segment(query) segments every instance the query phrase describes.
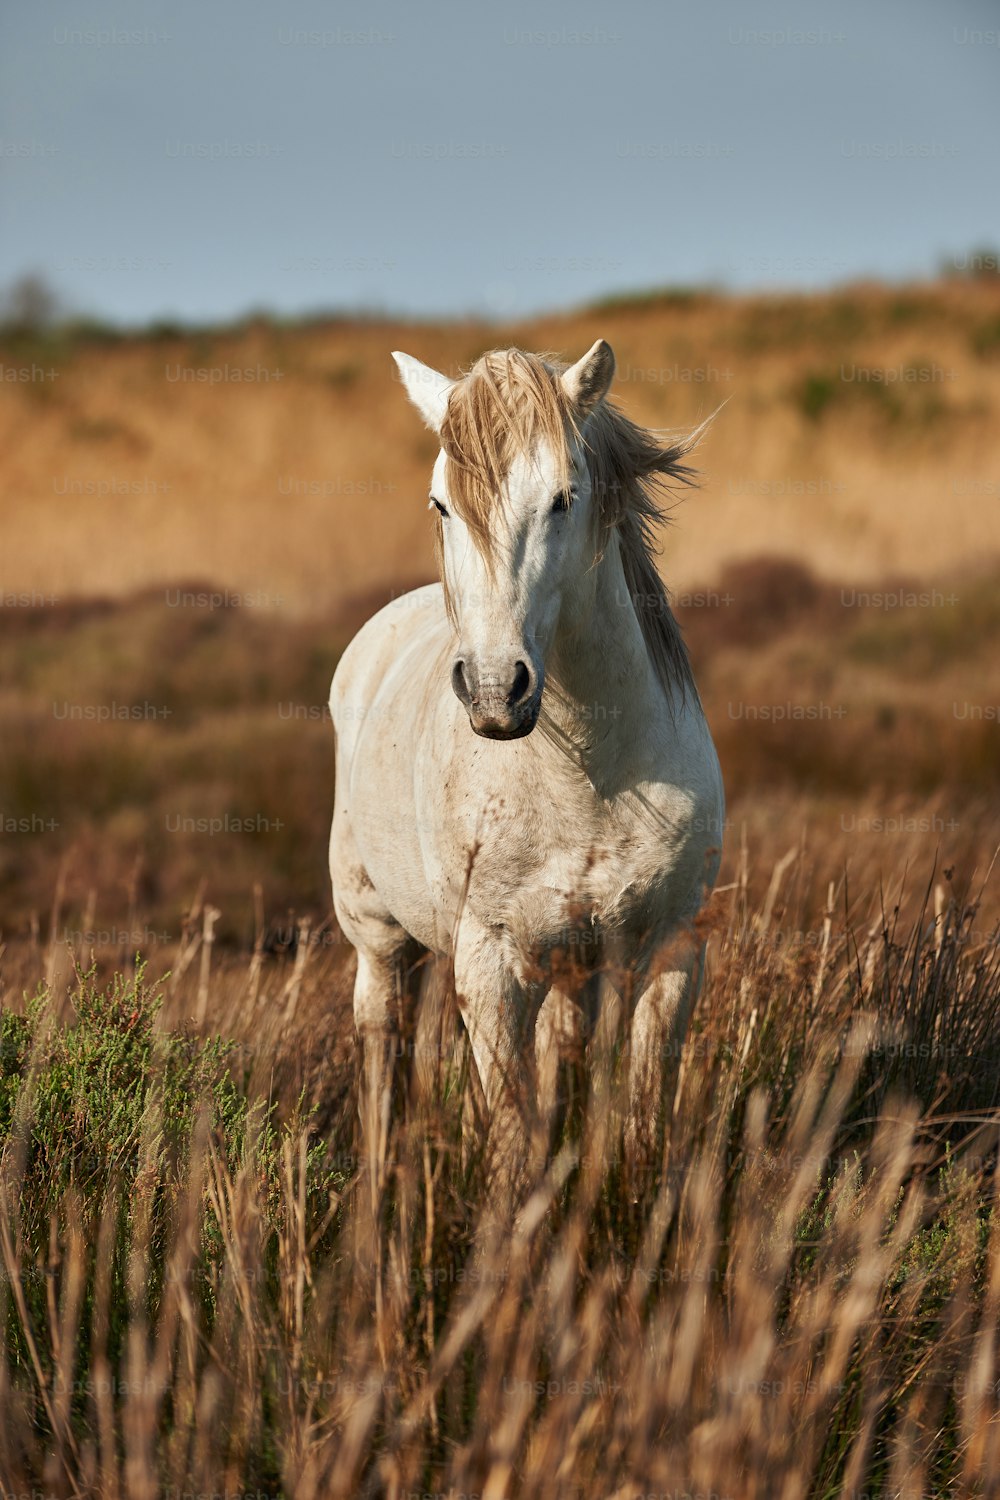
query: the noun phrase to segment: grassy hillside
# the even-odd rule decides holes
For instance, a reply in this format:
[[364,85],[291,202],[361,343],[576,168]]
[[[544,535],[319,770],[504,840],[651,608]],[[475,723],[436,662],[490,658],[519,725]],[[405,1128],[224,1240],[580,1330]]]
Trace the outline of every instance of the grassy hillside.
[[706,486],[682,505],[667,551],[667,574],[682,589],[713,579],[726,563],[765,551],[794,556],[829,578],[868,582],[893,571],[938,575],[1000,546],[1000,284],[985,280],[895,290],[865,286],[821,296],[734,298],[706,293],[656,293],[515,326],[398,324],[350,319],[287,329],[262,322],[234,331],[160,334],[112,342],[81,336],[0,343],[0,485],[4,491],[2,588],[59,595],[125,594],[148,585],[202,578],[246,596],[258,607],[296,615],[338,606],[348,596],[430,571],[430,529],[423,502],[435,446],[398,386],[389,351],[400,346],[453,374],[489,347],[510,343],[577,356],[599,335],[611,340],[618,358],[617,397],[630,415],[649,425],[688,428],[727,402],[701,452]]

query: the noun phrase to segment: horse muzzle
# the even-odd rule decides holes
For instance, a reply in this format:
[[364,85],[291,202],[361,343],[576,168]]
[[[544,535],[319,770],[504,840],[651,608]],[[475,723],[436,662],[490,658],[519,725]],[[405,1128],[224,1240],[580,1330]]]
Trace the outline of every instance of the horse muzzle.
[[534,730],[540,712],[542,692],[542,674],[525,659],[519,658],[513,662],[509,671],[480,672],[469,659],[460,656],[454,663],[452,674],[452,687],[467,711],[471,727],[477,735],[494,740],[509,740],[524,737]]

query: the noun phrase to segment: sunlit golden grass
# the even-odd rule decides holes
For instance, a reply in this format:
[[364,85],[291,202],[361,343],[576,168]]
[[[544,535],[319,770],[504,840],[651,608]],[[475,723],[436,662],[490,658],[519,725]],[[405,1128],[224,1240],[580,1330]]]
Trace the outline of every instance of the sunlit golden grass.
[[[484,1142],[447,975],[428,976],[420,1015],[401,1040],[388,1184],[376,1222],[359,1172],[348,974],[342,957],[303,938],[295,964],[258,953],[242,965],[211,955],[203,912],[193,913],[157,1012],[147,976],[53,979],[23,1019],[2,1015],[0,1205],[0,1473],[6,1490],[71,1495],[207,1494],[573,1497],[841,1495],[983,1495],[1000,1480],[997,1344],[1000,1248],[996,1203],[1000,1076],[997,1028],[998,942],[975,934],[974,893],[929,890],[922,920],[902,931],[889,910],[871,932],[851,928],[837,902],[808,913],[815,940],[780,938],[787,874],[762,870],[717,898],[707,922],[707,969],[665,1134],[644,1163],[622,1154],[618,1084],[596,1101],[587,1067],[566,1062],[558,1121],[535,1137],[542,1150],[517,1228],[497,1238],[484,1176]],[[34,993],[53,952],[17,976]],[[202,1038],[219,1030],[238,1045],[222,1052]]]
[[[296,615],[329,608],[379,583],[408,583],[431,570],[430,529],[423,503],[434,446],[396,381],[389,351],[400,345],[453,374],[488,347],[508,343],[575,354],[601,335],[612,341],[619,362],[617,396],[629,415],[649,425],[689,428],[727,401],[701,452],[705,488],[685,501],[665,556],[667,577],[680,589],[713,577],[729,561],[769,551],[795,556],[829,577],[868,580],[896,571],[935,575],[1000,550],[999,346],[988,335],[1000,315],[997,288],[985,281],[896,290],[874,287],[800,297],[652,296],[510,326],[404,324],[346,319],[298,329],[258,323],[243,330],[75,346],[20,345],[2,350],[5,365],[56,369],[58,378],[5,386],[0,414],[0,474],[5,492],[3,587],[67,595],[128,592],[152,583],[202,578]],[[185,371],[219,375],[215,385],[182,378]]]

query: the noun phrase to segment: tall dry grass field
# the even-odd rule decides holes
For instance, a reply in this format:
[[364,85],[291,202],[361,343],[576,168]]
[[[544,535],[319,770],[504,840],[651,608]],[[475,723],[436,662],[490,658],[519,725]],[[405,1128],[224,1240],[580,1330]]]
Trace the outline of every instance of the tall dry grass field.
[[[998,1143],[1000,1064],[996,851],[1000,844],[1000,286],[984,281],[756,299],[664,292],[507,329],[349,321],[111,338],[94,330],[5,334],[0,365],[27,372],[0,395],[0,704],[0,1495],[601,1498],[925,1496],[1000,1495]],[[434,446],[390,375],[396,346],[454,373],[488,347],[509,342],[575,356],[600,335],[616,348],[622,406],[649,425],[688,428],[726,402],[701,447],[704,486],[677,506],[663,555],[728,783],[723,872],[705,911],[706,975],[658,1140],[640,1159],[622,1147],[620,1087],[628,1038],[612,1036],[605,1059],[567,1058],[553,1121],[523,1103],[534,1156],[525,1209],[513,1232],[494,1222],[485,1180],[489,1143],[448,972],[428,969],[400,1045],[388,1182],[373,1210],[359,1161],[350,954],[333,923],[324,857],[333,792],[328,680],[349,636],[376,605],[432,573],[426,487]]]
[[342,961],[304,940],[293,968],[265,958],[213,963],[197,918],[160,987],[143,970],[46,983],[24,957],[17,976],[33,997],[24,1014],[3,1016],[0,1120],[5,1134],[0,1225],[3,1273],[0,1462],[6,1493],[129,1496],[200,1494],[589,1497],[991,1494],[1000,1476],[997,1321],[1000,1292],[996,942],[978,934],[975,906],[935,889],[916,926],[901,929],[891,911],[872,932],[851,931],[836,906],[815,913],[819,942],[786,941],[779,925],[785,904],[777,871],[759,907],[742,881],[711,905],[707,972],[665,1132],[642,1161],[621,1148],[624,1043],[612,1045],[610,1085],[598,1090],[581,1058],[567,1062],[554,1128],[524,1106],[536,1161],[524,1211],[513,1235],[492,1221],[484,1170],[485,1138],[447,975],[428,976],[419,1013],[402,1040],[388,1179],[374,1219],[359,1169],[348,974]]

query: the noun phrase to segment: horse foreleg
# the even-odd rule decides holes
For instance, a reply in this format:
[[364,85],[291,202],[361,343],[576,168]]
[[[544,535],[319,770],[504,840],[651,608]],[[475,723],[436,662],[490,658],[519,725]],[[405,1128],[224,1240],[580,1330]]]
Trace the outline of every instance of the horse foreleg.
[[359,951],[354,998],[355,1025],[362,1053],[359,1094],[359,1114],[373,1214],[376,1210],[384,1186],[391,1112],[393,1074],[398,1032],[396,1021],[399,979],[397,964],[373,957],[369,952]]
[[535,1054],[538,1084],[537,1093],[539,1114],[544,1130],[551,1131],[558,1102],[558,1080],[560,1063],[566,1057],[581,1054],[585,1035],[584,1017],[580,1007],[560,988],[553,986],[544,999],[536,1021],[535,1042]]
[[541,995],[523,983],[491,934],[466,922],[459,934],[455,950],[455,986],[489,1114],[490,1181],[498,1206],[509,1204],[523,1181],[527,1159],[529,1122],[534,1112],[533,1063],[535,1015]]
[[649,1143],[654,1136],[661,1099],[665,1099],[668,1113],[672,1110],[680,1069],[680,1064],[693,1000],[696,975],[703,952],[692,948],[679,964],[650,975],[638,996],[632,1019],[629,1079],[629,1105],[625,1136],[627,1149]]

